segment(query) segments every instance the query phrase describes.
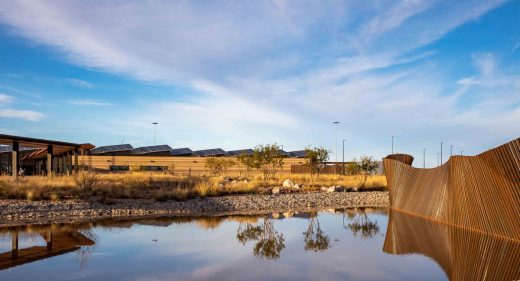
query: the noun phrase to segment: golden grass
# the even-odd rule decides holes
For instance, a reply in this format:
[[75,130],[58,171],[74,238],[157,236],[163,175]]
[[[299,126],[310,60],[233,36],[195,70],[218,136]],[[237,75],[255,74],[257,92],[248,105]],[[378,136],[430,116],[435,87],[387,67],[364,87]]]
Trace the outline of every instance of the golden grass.
[[[183,200],[198,197],[218,196],[232,194],[270,193],[270,188],[266,188],[261,176],[251,176],[247,179],[242,178],[234,180],[228,180],[224,177],[195,177],[177,176],[165,173],[143,172],[136,172],[116,174],[90,174],[85,172],[76,177],[58,176],[50,177],[34,176],[19,178],[15,180],[8,176],[0,176],[0,198],[35,200],[60,200],[68,198],[87,198],[94,197],[126,199]],[[309,174],[284,174],[270,180],[268,186],[281,186],[284,179],[290,179],[297,184],[305,186],[297,192],[309,192],[319,190],[321,186],[329,186],[336,185],[358,189],[362,186],[363,176],[323,175],[311,178]],[[368,176],[364,190],[381,190],[386,188],[386,177],[380,175]],[[87,185],[91,181],[95,182],[91,185]]]

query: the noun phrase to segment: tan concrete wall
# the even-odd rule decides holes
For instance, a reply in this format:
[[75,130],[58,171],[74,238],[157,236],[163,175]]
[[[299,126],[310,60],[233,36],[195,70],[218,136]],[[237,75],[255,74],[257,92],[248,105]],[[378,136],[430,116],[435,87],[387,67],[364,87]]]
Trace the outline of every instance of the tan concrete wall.
[[[209,174],[209,170],[205,166],[207,157],[192,157],[146,156],[101,156],[83,155],[79,157],[79,164],[87,166],[97,170],[109,171],[111,165],[118,165],[129,166],[131,171],[134,170],[139,170],[141,166],[161,166],[168,167],[168,170],[180,175],[205,175]],[[279,173],[291,173],[291,165],[297,165],[305,163],[305,159],[297,158],[286,158],[283,162],[283,166]],[[218,159],[231,159],[237,161],[238,164],[228,169],[228,174],[235,175],[244,174],[246,171],[245,167],[239,164],[236,157],[222,157]]]

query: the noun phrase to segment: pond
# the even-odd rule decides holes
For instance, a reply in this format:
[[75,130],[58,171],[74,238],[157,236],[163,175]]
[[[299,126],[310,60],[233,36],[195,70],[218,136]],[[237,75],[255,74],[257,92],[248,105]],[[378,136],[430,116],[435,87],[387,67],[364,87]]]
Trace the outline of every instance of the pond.
[[452,227],[393,211],[389,215],[386,209],[368,209],[327,210],[317,213],[277,213],[266,216],[237,216],[213,218],[154,218],[131,220],[105,220],[87,223],[20,226],[0,229],[0,280],[293,280],[520,280],[520,243]]

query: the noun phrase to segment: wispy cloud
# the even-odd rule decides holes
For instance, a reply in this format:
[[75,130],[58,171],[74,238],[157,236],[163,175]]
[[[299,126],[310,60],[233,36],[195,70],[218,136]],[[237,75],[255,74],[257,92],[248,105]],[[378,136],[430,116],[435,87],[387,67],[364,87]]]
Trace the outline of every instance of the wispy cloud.
[[8,104],[12,102],[14,98],[11,96],[1,93],[0,94],[0,105],[3,105]]
[[41,120],[44,116],[42,113],[30,110],[20,110],[9,108],[2,108],[4,109],[0,109],[0,117],[5,118],[10,118],[21,119],[29,121],[37,121]]
[[83,88],[90,89],[94,87],[94,84],[80,79],[73,78],[69,78],[65,80],[67,81],[71,84],[78,87]]
[[67,102],[72,105],[83,106],[109,106],[114,104],[112,103],[96,100],[88,99],[74,99],[72,100],[68,100]]

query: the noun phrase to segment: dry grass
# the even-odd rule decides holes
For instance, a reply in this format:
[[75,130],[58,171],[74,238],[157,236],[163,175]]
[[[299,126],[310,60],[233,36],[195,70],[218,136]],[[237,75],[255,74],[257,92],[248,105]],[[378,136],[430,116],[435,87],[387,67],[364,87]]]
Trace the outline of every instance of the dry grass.
[[[111,199],[154,199],[162,201],[167,200],[184,200],[199,197],[218,196],[232,194],[243,194],[266,193],[270,192],[270,188],[262,188],[264,183],[261,176],[250,176],[247,180],[243,179],[231,180],[224,177],[194,177],[176,176],[166,173],[138,172],[115,174],[95,174],[84,172],[74,177],[47,177],[35,176],[20,178],[14,180],[8,176],[0,176],[0,198],[32,200],[50,200],[55,201],[70,198],[90,198],[95,197],[109,205]],[[269,186],[281,186],[283,181],[287,178],[305,187],[298,192],[312,192],[318,190],[322,186],[337,185],[359,189],[363,181],[362,176],[322,175],[313,179],[307,174],[292,174],[290,175],[280,175],[276,178],[270,180]],[[382,176],[370,176],[363,190],[380,190],[386,188],[386,178]]]

